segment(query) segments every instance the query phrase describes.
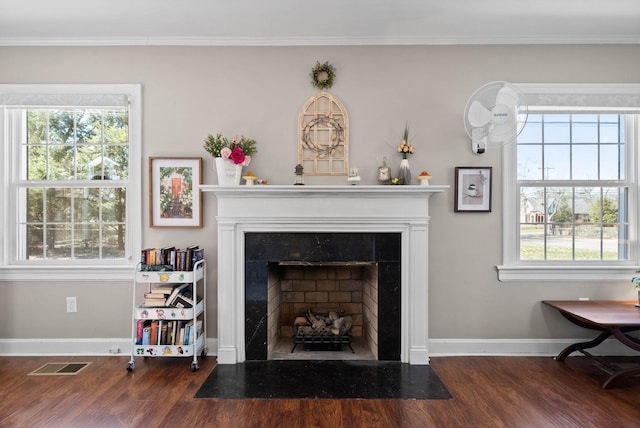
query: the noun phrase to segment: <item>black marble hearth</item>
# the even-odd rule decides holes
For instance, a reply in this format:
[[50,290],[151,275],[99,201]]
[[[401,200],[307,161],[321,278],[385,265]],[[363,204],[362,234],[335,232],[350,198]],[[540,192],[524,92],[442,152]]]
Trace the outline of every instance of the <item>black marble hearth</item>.
[[307,262],[375,262],[378,266],[378,360],[400,361],[401,283],[401,233],[267,233],[245,233],[245,351],[247,360],[267,360],[267,282],[270,268],[277,268],[277,263],[284,261]]
[[253,361],[232,365],[217,365],[196,394],[194,398],[239,399],[401,399],[419,400],[452,399],[450,393],[434,371],[427,365],[410,365],[405,363],[386,361],[272,361]]

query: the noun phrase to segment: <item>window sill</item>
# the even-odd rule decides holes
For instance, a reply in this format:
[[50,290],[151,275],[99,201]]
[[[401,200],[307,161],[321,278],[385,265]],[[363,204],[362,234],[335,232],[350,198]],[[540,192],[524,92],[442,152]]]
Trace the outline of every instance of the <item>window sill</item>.
[[635,274],[637,266],[544,266],[500,265],[496,267],[498,274],[498,280],[502,282],[533,281],[610,281],[623,281],[628,282]]
[[115,266],[64,266],[54,267],[48,266],[44,267],[32,266],[18,266],[4,267],[0,268],[0,281],[126,281],[133,281],[135,265],[117,265]]

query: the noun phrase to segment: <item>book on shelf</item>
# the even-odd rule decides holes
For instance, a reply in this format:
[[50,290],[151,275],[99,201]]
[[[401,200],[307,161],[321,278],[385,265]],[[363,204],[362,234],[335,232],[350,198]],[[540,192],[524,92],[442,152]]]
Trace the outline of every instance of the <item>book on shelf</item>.
[[175,284],[162,284],[160,285],[154,286],[148,294],[153,295],[163,296],[167,296],[170,295],[175,287]]
[[166,298],[162,297],[154,298],[156,297],[147,297],[145,294],[144,306],[147,307],[161,307],[166,306]]
[[176,297],[184,292],[184,290],[192,286],[192,284],[190,283],[184,283],[178,285],[174,287],[171,294],[166,298],[165,303],[166,301],[166,306],[172,306],[172,302],[176,299]]
[[157,343],[158,325],[158,321],[151,321],[150,326],[150,341],[149,345],[156,345]]
[[[175,307],[180,308],[190,308],[194,307],[193,291],[192,287],[186,287],[180,289],[177,293],[173,293],[171,298],[167,298],[167,306]],[[203,299],[199,295],[197,298],[197,302],[199,302]]]

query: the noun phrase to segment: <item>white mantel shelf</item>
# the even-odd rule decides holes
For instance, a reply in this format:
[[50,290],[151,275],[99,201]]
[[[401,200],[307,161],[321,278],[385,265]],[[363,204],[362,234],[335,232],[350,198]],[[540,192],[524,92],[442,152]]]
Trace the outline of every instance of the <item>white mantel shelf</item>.
[[254,232],[349,233],[399,233],[401,237],[401,361],[413,364],[429,364],[428,301],[428,234],[430,222],[429,203],[432,195],[445,192],[449,185],[386,185],[327,186],[323,185],[274,185],[234,186],[200,185],[201,191],[213,193],[217,199],[217,211],[215,218],[217,224],[218,312],[218,348],[217,359],[219,364],[234,364],[244,362],[246,357],[245,351],[244,238],[246,233]]
[[232,195],[238,197],[262,197],[285,196],[289,195],[293,197],[297,195],[313,197],[322,197],[326,195],[350,197],[358,195],[372,197],[379,195],[386,198],[403,197],[410,195],[418,195],[429,196],[434,193],[440,193],[449,189],[449,185],[431,185],[427,186],[411,185],[332,185],[258,185],[248,186],[244,185],[238,186],[200,185],[201,192],[214,192],[219,195]]

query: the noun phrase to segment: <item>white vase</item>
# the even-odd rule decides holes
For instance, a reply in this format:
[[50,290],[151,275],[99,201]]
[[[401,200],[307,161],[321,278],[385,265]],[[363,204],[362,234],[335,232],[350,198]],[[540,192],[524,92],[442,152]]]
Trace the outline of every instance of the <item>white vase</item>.
[[411,184],[411,173],[409,165],[408,159],[402,159],[400,165],[400,171],[399,175],[403,180],[403,184],[407,185]]
[[221,186],[239,186],[242,173],[242,164],[235,164],[232,160],[228,159],[224,159],[220,157],[215,157],[215,166],[218,179],[218,184]]

